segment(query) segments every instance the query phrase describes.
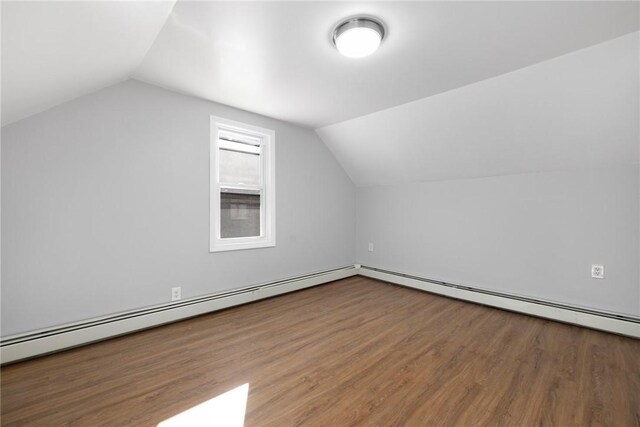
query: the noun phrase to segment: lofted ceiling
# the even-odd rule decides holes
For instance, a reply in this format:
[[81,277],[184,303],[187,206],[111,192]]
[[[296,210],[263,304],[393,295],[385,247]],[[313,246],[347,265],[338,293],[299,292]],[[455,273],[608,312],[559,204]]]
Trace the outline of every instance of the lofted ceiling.
[[459,179],[547,171],[610,167],[638,163],[640,140],[640,60],[640,32],[631,34],[500,76],[430,97],[316,130],[358,186],[385,185],[389,183]]
[[[620,156],[635,155],[629,148],[634,119],[610,112],[612,120],[595,129],[597,114],[626,105],[636,105],[623,96],[633,78],[626,75],[617,83],[609,80],[618,68],[607,69],[607,63],[625,57],[631,73],[635,70],[638,54],[623,54],[637,45],[640,11],[638,2],[587,1],[519,2],[448,1],[368,2],[221,2],[219,1],[136,1],[2,2],[2,125],[7,124],[130,77],[190,95],[314,128],[329,147],[358,186],[417,180],[473,177],[592,165],[599,162],[593,153],[603,152],[606,162],[620,163]],[[340,56],[330,43],[330,31],[343,18],[358,14],[375,15],[384,21],[389,31],[378,53],[358,61]],[[568,99],[591,106],[583,113],[557,110]],[[605,78],[593,88],[604,100],[592,106],[583,85]],[[596,140],[607,129],[617,129],[615,141],[606,146]],[[568,115],[566,122],[554,123],[551,112]],[[576,124],[592,131],[577,135],[571,133]]]
[[90,92],[106,87],[129,78],[138,67],[171,12],[174,2],[155,1],[151,2],[85,1],[44,1],[40,2],[20,1],[2,1],[2,44],[1,48],[2,70],[2,125],[21,119]]
[[[189,94],[314,128],[346,120],[473,83],[616,37],[638,29],[638,7],[632,3],[588,2],[397,2],[196,2],[178,1],[169,19],[135,75],[138,79]],[[354,60],[340,56],[330,42],[331,29],[342,19],[357,14],[378,16],[387,24],[388,34],[379,51],[370,57]]]

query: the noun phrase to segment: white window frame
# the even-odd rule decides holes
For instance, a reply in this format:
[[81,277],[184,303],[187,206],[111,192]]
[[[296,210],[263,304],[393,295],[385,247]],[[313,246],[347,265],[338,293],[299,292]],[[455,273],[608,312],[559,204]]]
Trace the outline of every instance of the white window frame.
[[[269,247],[275,247],[275,131],[234,121],[219,117],[211,116],[210,123],[210,252],[228,251]],[[226,238],[221,238],[221,200],[220,195],[222,188],[230,188],[230,186],[220,184],[218,163],[219,143],[219,135],[221,131],[244,134],[251,138],[258,138],[261,149],[261,171],[260,224],[261,236]],[[243,190],[245,186],[233,186],[233,188]]]

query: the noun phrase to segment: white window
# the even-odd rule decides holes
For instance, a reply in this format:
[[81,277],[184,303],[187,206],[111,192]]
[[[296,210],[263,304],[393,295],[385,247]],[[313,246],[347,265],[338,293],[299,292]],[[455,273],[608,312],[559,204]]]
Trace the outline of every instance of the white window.
[[275,131],[261,128],[212,116],[211,121],[210,166],[210,252],[275,246]]

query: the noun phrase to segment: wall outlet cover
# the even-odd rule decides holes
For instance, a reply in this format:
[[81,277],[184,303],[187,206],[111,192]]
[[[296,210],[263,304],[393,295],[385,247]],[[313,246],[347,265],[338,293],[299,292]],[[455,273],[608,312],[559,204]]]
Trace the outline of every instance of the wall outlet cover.
[[600,279],[604,279],[604,266],[602,265],[595,265],[595,264],[591,266],[591,277],[593,278]]
[[181,299],[181,287],[173,287],[171,291],[171,299],[172,301],[176,301]]

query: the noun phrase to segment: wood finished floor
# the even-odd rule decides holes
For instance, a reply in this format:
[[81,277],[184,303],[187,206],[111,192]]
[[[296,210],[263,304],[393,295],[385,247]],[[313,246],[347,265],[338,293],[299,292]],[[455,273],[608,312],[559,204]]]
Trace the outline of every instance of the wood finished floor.
[[42,426],[153,426],[174,415],[243,384],[250,383],[244,426],[326,426],[375,425],[379,426],[474,425],[640,426],[640,341],[445,298],[360,277],[354,277],[317,287],[2,368],[2,425]]

